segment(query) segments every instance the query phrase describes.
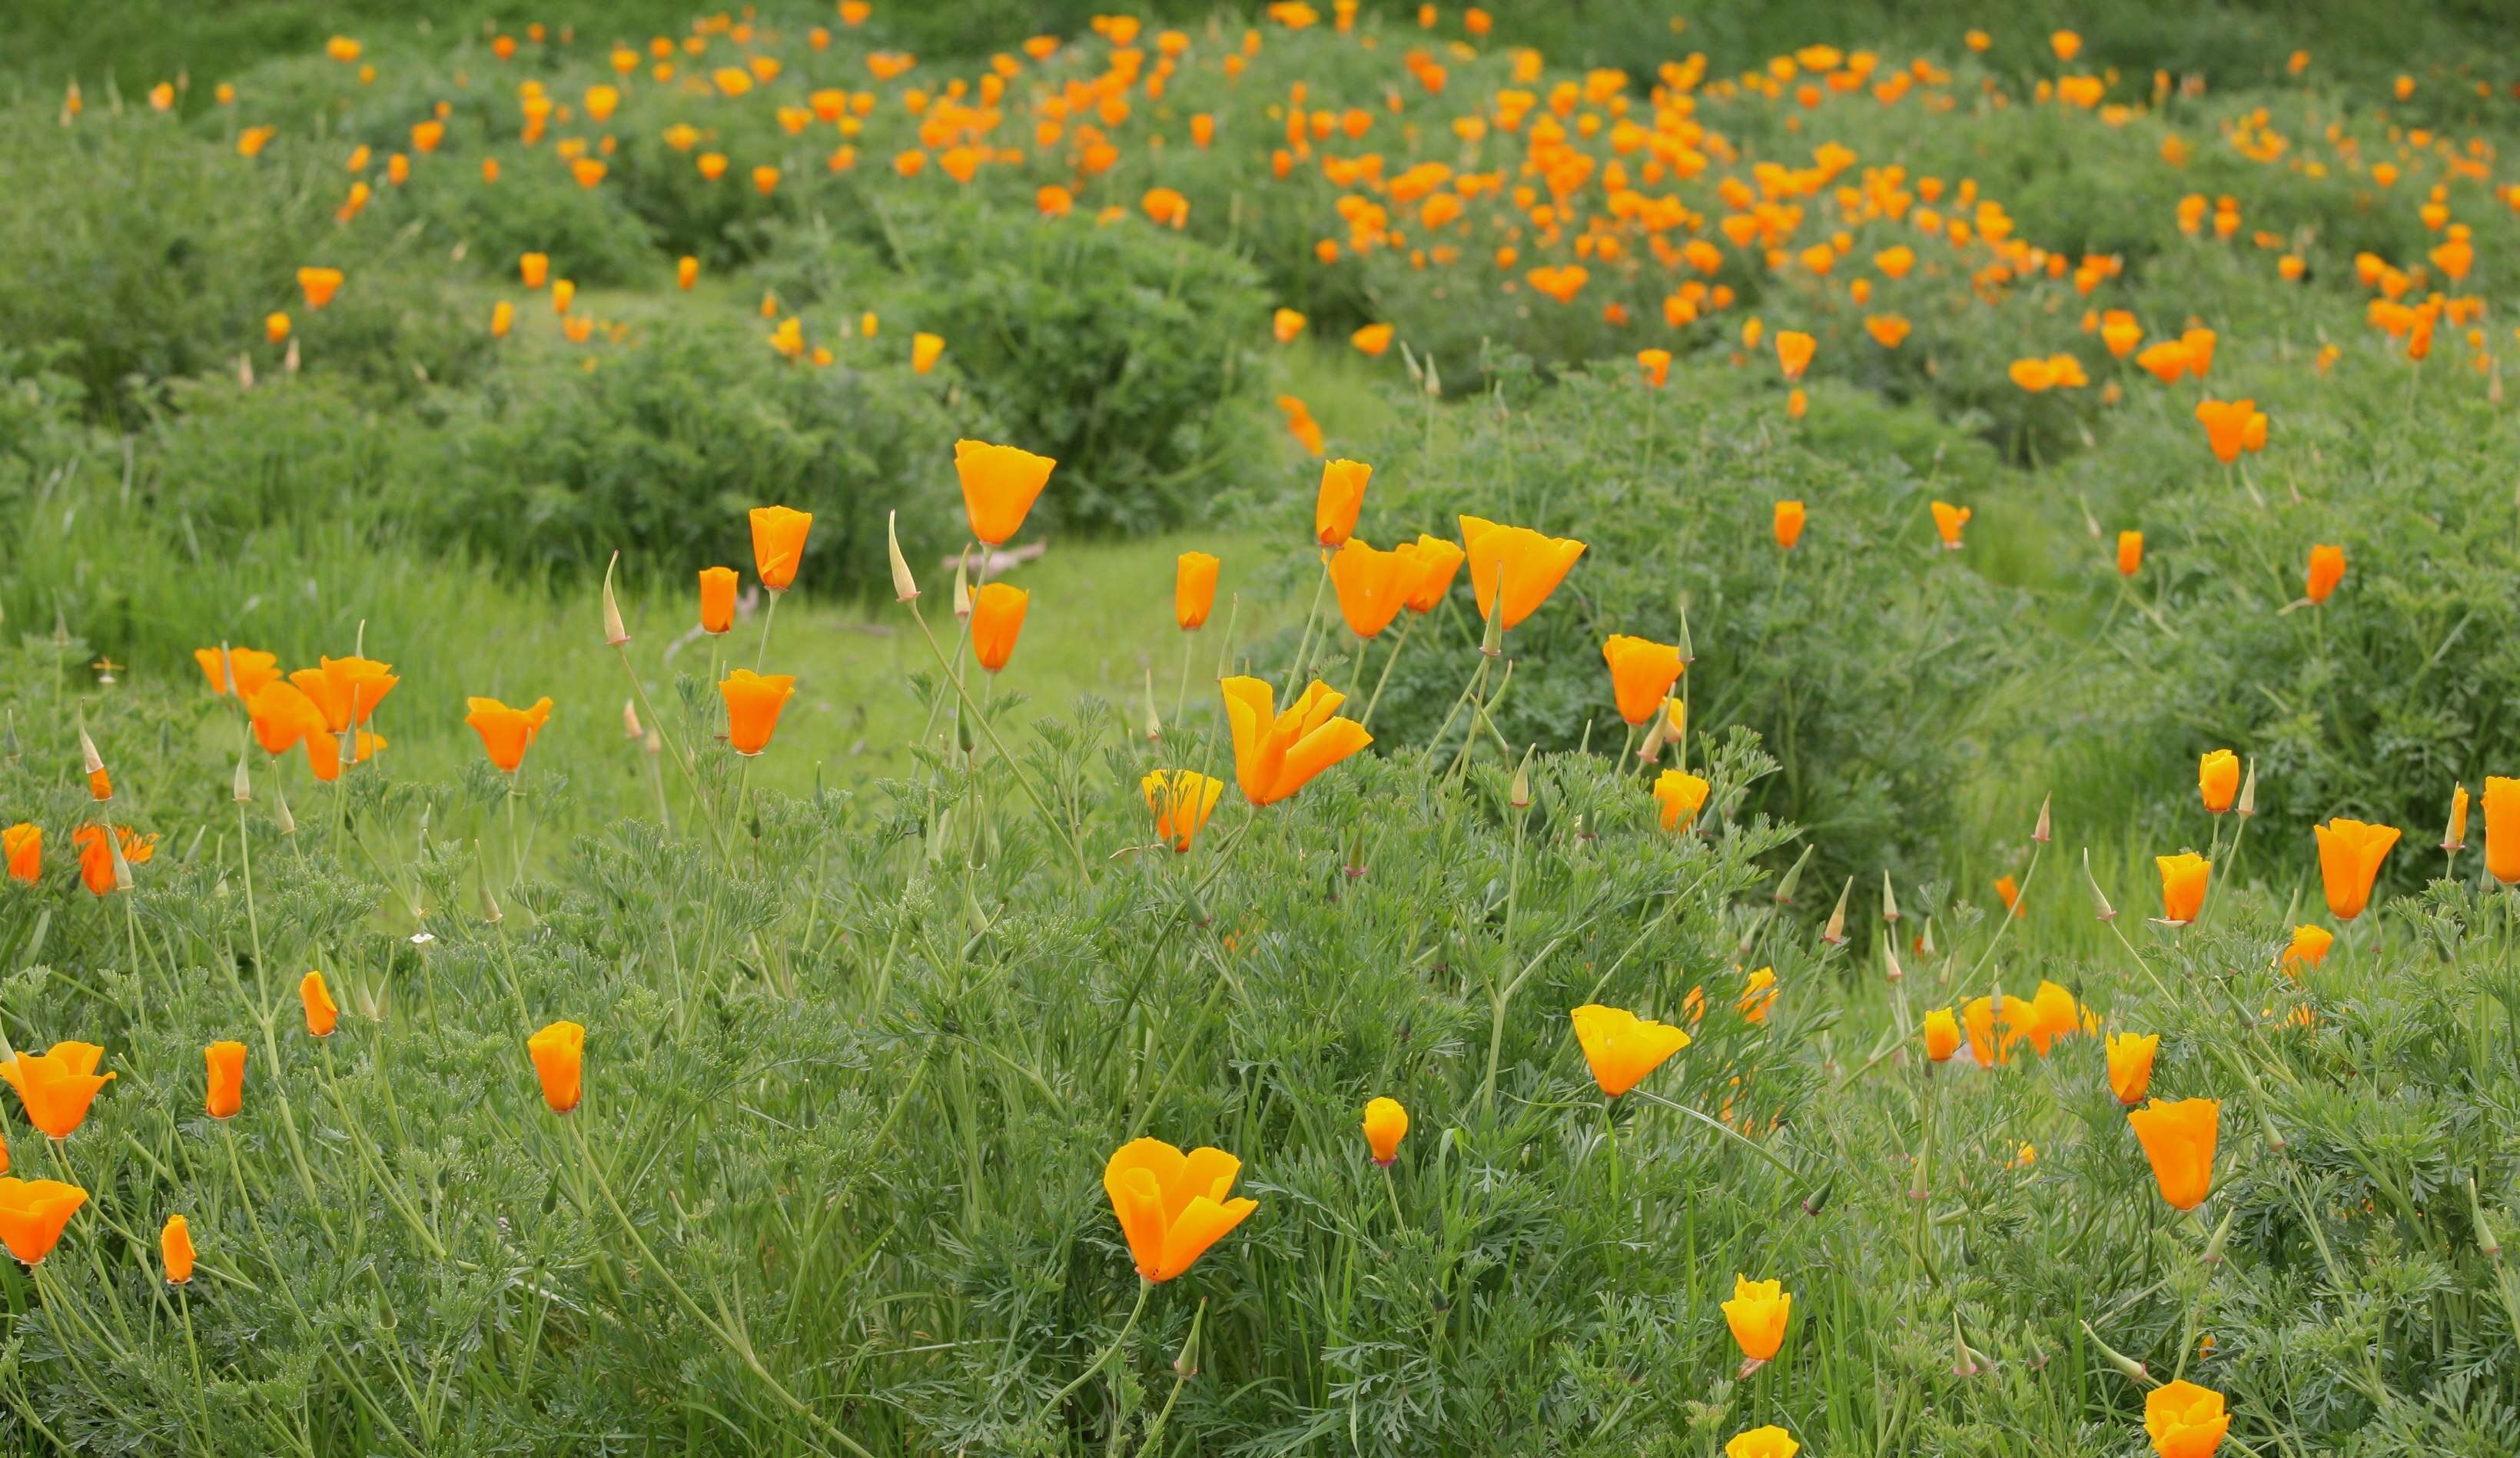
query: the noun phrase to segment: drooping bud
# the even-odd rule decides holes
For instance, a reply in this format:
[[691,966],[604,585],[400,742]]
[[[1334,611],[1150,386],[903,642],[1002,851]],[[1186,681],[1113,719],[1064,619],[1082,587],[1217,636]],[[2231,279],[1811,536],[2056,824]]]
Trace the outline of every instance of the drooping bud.
[[639,718],[633,699],[625,698],[622,713],[625,737],[636,745],[645,738],[643,727]]
[[1848,903],[1851,895],[1852,879],[1848,876],[1822,934],[1822,939],[1832,945],[1843,945],[1848,940],[1844,929]]
[[660,754],[662,744],[660,730],[653,726],[647,729],[644,745],[645,750],[652,758]]
[[1779,905],[1792,905],[1801,874],[1816,848],[1815,843],[1807,843],[1800,854],[1780,880],[1773,896],[1774,901]]
[[2093,899],[2097,919],[2105,923],[2111,921],[2117,913],[2098,885],[2091,866],[2089,849],[2087,846],[2082,856],[2087,882]]
[[1883,907],[1882,916],[1885,923],[1896,924],[1900,919],[1900,913],[1896,904],[1894,888],[1889,874],[1886,868],[1883,873]]
[[628,642],[630,637],[619,611],[612,583],[613,574],[620,555],[616,549],[608,563],[607,572],[602,587],[602,603],[607,646],[617,647]]
[[2052,840],[2052,828],[2050,810],[2052,794],[2044,797],[2031,839],[2034,843],[2046,843]]
[[248,755],[242,752],[234,774],[232,796],[234,801],[240,804],[249,803],[251,799],[251,790]]
[[2235,808],[2238,814],[2252,817],[2256,812],[2256,771],[2253,757],[2249,760],[2247,770]]
[[887,548],[890,567],[897,601],[905,603],[914,601],[920,594],[906,559],[899,545],[897,531],[897,511],[887,512]]
[[2149,1386],[2153,1381],[2143,1364],[2115,1350],[2099,1338],[2087,1320],[2080,1323],[2087,1336],[2107,1362],[2123,1375],[2136,1382]]

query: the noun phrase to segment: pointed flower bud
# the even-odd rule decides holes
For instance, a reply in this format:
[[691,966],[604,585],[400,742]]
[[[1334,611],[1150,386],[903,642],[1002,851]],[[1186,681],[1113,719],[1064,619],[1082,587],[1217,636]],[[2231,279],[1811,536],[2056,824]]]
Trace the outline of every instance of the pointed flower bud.
[[1515,809],[1527,809],[1533,801],[1528,767],[1536,747],[1527,748],[1522,760],[1518,765],[1511,783],[1508,804]]
[[1816,847],[1814,843],[1807,843],[1800,854],[1779,882],[1773,897],[1778,905],[1793,905],[1800,876]]
[[974,598],[969,584],[968,556],[958,559],[953,606],[953,612],[958,620],[968,621],[974,611]]
[[2096,918],[2104,923],[2112,920],[2117,913],[2100,888],[2091,867],[2089,850],[2086,846],[2083,857],[2087,881],[2095,906]]
[[248,755],[241,753],[234,775],[232,797],[235,802],[242,804],[251,802],[251,790]]
[[1848,940],[1844,930],[1848,903],[1851,895],[1852,880],[1850,875],[1846,880],[1822,935],[1823,940],[1832,945],[1843,945]]
[[2253,756],[2248,766],[2236,806],[2237,813],[2243,816],[2253,816],[2256,812],[2256,772]]
[[2088,1322],[2084,1320],[2081,1324],[2088,1337],[2106,1361],[2121,1374],[2138,1383],[2149,1385],[2152,1380],[2143,1364],[2117,1351],[2100,1339]]
[[612,584],[613,575],[620,554],[616,549],[608,563],[602,589],[602,603],[607,645],[617,647],[629,641],[630,636],[623,622]]
[[2491,1259],[2498,1259],[2501,1250],[2498,1240],[2483,1210],[2476,1181],[2472,1174],[2466,1185],[2472,1219],[2480,1252]]
[[1894,983],[1904,980],[1904,970],[1898,956],[1895,935],[1885,940],[1884,946],[1885,980]]
[[296,827],[287,801],[284,789],[275,788],[275,798],[274,817],[282,835],[293,837]]
[[78,728],[84,770],[93,799],[102,802],[112,798],[112,790],[110,778],[100,752],[83,724]]
[[635,744],[644,740],[644,732],[633,699],[625,698],[622,713],[625,737]]
[[914,601],[920,594],[906,559],[899,545],[897,531],[897,511],[887,513],[887,547],[889,563],[897,601],[907,603]]
[[2052,794],[2044,797],[2031,840],[2037,843],[2046,843],[2052,840],[2052,827],[2050,809]]
[[1894,924],[1900,920],[1900,914],[1896,904],[1894,888],[1888,870],[1883,871],[1883,920],[1887,923]]

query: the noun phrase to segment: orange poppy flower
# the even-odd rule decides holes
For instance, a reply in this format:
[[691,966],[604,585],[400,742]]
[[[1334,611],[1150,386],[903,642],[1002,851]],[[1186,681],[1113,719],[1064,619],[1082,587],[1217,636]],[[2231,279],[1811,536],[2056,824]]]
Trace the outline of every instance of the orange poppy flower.
[[1272,317],[1272,329],[1274,337],[1279,343],[1290,342],[1303,332],[1307,321],[1306,316],[1295,310],[1282,307],[1275,310]]
[[193,1277],[196,1261],[196,1252],[189,1233],[189,1223],[185,1215],[175,1214],[168,1217],[161,1230],[160,1253],[165,1278],[169,1284],[180,1285],[188,1284]]
[[1224,781],[1189,770],[1166,771],[1156,770],[1142,778],[1142,788],[1148,809],[1155,816],[1157,836],[1179,853],[1188,853],[1195,835],[1206,825],[1220,797]]
[[2213,1458],[2228,1433],[2230,1420],[2224,1394],[2182,1379],[2172,1381],[2148,1392],[2145,1399],[2145,1430],[2159,1458]]
[[1388,349],[1395,333],[1395,326],[1386,323],[1367,325],[1355,331],[1350,337],[1353,346],[1370,356],[1378,357]]
[[1002,545],[1019,530],[1057,464],[1055,460],[1011,446],[992,444],[972,439],[957,439],[954,459],[972,531],[979,540],[992,546]]
[[1191,631],[1202,627],[1211,614],[1221,564],[1221,560],[1210,554],[1192,551],[1180,554],[1177,560],[1176,588],[1176,620],[1182,630]]
[[1373,742],[1371,735],[1357,722],[1335,715],[1345,697],[1316,680],[1282,712],[1275,708],[1273,689],[1265,680],[1239,675],[1221,683],[1235,749],[1238,780],[1248,801],[1257,807],[1287,798],[1320,773]]
[[1257,1208],[1255,1200],[1228,1197],[1241,1165],[1236,1158],[1216,1148],[1199,1148],[1187,1154],[1157,1139],[1140,1138],[1115,1151],[1105,1165],[1104,1186],[1140,1277],[1147,1282],[1166,1282],[1187,1272],[1202,1253]]
[[0,1240],[14,1256],[29,1267],[39,1264],[55,1248],[69,1218],[89,1199],[85,1189],[51,1179],[28,1181],[10,1176],[0,1178]]
[[1004,668],[1016,645],[1028,608],[1029,593],[998,581],[982,585],[973,595],[969,631],[974,658],[983,668],[994,674]]
[[1605,640],[1602,652],[1613,681],[1614,697],[1621,717],[1631,726],[1642,725],[1652,718],[1687,666],[1678,648],[1639,637],[1613,634]]
[[280,676],[275,654],[237,647],[227,649],[207,648],[196,650],[194,656],[204,674],[214,695],[235,694],[241,701],[248,701],[266,685]]
[[105,1051],[100,1045],[72,1040],[55,1043],[47,1053],[33,1054],[20,1050],[10,1062],[0,1063],[0,1077],[18,1092],[27,1120],[51,1139],[66,1140],[81,1125],[97,1093],[117,1074],[95,1072]]
[[2146,347],[2136,355],[2136,363],[2164,384],[2175,384],[2186,374],[2188,365],[2188,351],[2181,342],[2164,340]]
[[699,620],[704,632],[714,635],[730,632],[733,624],[740,575],[731,568],[714,567],[698,570]]
[[1688,829],[1702,809],[1711,788],[1705,779],[1678,769],[1665,769],[1658,776],[1652,792],[1659,808],[1659,823],[1663,830],[1676,833]]
[[1389,551],[1372,548],[1361,538],[1348,537],[1329,560],[1328,569],[1344,620],[1360,639],[1376,639],[1406,605],[1408,594],[1416,586],[1420,570],[1414,544],[1403,544]]
[[1325,454],[1326,443],[1324,433],[1301,399],[1288,395],[1280,395],[1275,402],[1283,415],[1286,429],[1306,450],[1309,454],[1317,458]]
[[1794,550],[1805,527],[1807,517],[1805,504],[1800,501],[1779,501],[1775,504],[1773,528],[1776,541],[1780,548],[1787,551]]
[[469,698],[466,723],[476,731],[492,763],[500,770],[513,775],[519,769],[523,755],[548,720],[554,703],[547,695],[525,709],[512,708],[494,698]]
[[1326,462],[1317,495],[1316,539],[1325,547],[1341,547],[1353,533],[1373,467],[1344,458]]
[[1639,1017],[1630,1011],[1590,1003],[1572,1010],[1570,1017],[1578,1042],[1596,1081],[1607,1098],[1616,1098],[1631,1090],[1669,1057],[1690,1044],[1689,1034],[1678,1027]]
[[311,970],[301,978],[298,989],[308,1032],[315,1037],[331,1036],[338,1024],[338,1008],[330,993],[322,972]]
[[2206,431],[2209,447],[2219,462],[2232,464],[2244,449],[2256,412],[2253,400],[2220,401],[2206,398],[2195,407],[2195,415]]
[[286,342],[291,332],[292,321],[286,312],[274,311],[265,317],[266,342],[276,346]]
[[30,823],[21,822],[0,832],[0,858],[5,858],[7,874],[21,883],[32,884],[40,879],[43,836],[41,827]]
[[[105,826],[82,826],[72,830],[72,843],[79,849],[81,881],[93,895],[104,896],[120,888],[127,866],[145,863],[154,854],[155,837],[141,837],[126,827],[116,828],[110,839]],[[116,867],[115,849],[120,848],[123,867]]]
[[1400,1144],[1408,1132],[1409,1120],[1405,1108],[1397,1101],[1388,1097],[1376,1097],[1365,1108],[1362,1125],[1374,1164],[1387,1167],[1395,1162]]
[[2156,1100],[2127,1116],[2153,1168],[2161,1194],[2172,1207],[2182,1211],[2196,1207],[2211,1192],[2213,1162],[2219,1131],[2219,1101],[2193,1098],[2174,1103]]
[[321,713],[326,728],[335,734],[367,722],[378,706],[399,682],[388,664],[358,657],[338,659],[319,658],[319,667],[297,670],[289,676],[290,682],[300,690]]
[[2137,574],[2140,568],[2143,551],[2143,536],[2139,530],[2123,530],[2118,533],[2116,563],[2122,576],[2131,577]]
[[1867,316],[1865,323],[1867,331],[1882,348],[1891,349],[1899,347],[1910,335],[1912,326],[1904,316],[1896,314]]
[[1501,616],[1501,626],[1508,631],[1516,626],[1552,595],[1586,549],[1584,542],[1550,537],[1529,527],[1503,525],[1463,514],[1459,520],[1478,609],[1483,619]]
[[330,302],[343,283],[344,276],[340,270],[327,267],[301,267],[297,271],[296,277],[309,309],[320,310]]
[[2195,920],[2206,896],[2211,868],[2210,862],[2190,851],[2173,856],[2156,856],[2156,863],[2161,877],[2165,923],[2174,926],[2185,926]]
[[2200,794],[2205,808],[2211,813],[2222,814],[2230,809],[2240,782],[2242,767],[2238,758],[2230,750],[2216,750],[2201,756],[2198,774]]
[[1816,341],[1809,334],[1788,330],[1778,332],[1776,338],[1775,345],[1784,379],[1789,382],[1800,382],[1816,351]]
[[223,1119],[234,1117],[242,1109],[242,1088],[248,1049],[244,1042],[223,1040],[209,1045],[204,1049],[207,1080],[205,1102],[205,1110],[209,1117]]
[[1963,547],[1962,530],[1972,514],[1969,508],[1953,506],[1939,500],[1929,504],[1936,530],[1943,546],[1948,550],[1958,550]]
[[1666,387],[1672,360],[1670,351],[1659,348],[1650,348],[1639,352],[1637,358],[1648,385],[1658,389]]
[[793,675],[761,675],[741,666],[718,684],[728,714],[728,743],[737,753],[748,756],[762,752],[775,732],[780,712],[794,691]]
[[2159,1042],[2159,1034],[2110,1033],[2104,1041],[2104,1055],[2107,1078],[2112,1091],[2122,1105],[2131,1108],[2142,1102],[2148,1085]]
[[278,755],[293,748],[308,735],[323,735],[328,728],[324,712],[305,692],[286,680],[275,680],[264,685],[248,702],[248,711],[254,738],[267,753]]
[[2342,921],[2352,921],[2364,910],[2383,862],[2403,833],[2396,828],[2336,817],[2315,828],[2324,893],[2332,914]]
[[1419,568],[1418,579],[1409,592],[1407,607],[1413,612],[1421,614],[1433,611],[1450,591],[1466,555],[1462,547],[1450,539],[1421,533],[1415,546]]
[[946,344],[942,338],[930,333],[919,332],[913,336],[912,366],[915,373],[922,375],[929,373],[940,358]]
[[585,1028],[577,1023],[564,1021],[550,1023],[527,1039],[527,1050],[549,1109],[563,1115],[574,1110],[581,1101]]
[[751,509],[748,514],[757,575],[764,587],[773,592],[784,592],[790,587],[800,564],[813,518],[810,514],[778,505]]
[[2310,553],[2305,595],[2313,604],[2324,604],[2346,572],[2346,559],[2342,547],[2333,545],[2314,545]]
[[2482,797],[2486,844],[2485,853],[2487,869],[2498,882],[2507,887],[2520,882],[2520,779],[2491,776],[2486,779]]

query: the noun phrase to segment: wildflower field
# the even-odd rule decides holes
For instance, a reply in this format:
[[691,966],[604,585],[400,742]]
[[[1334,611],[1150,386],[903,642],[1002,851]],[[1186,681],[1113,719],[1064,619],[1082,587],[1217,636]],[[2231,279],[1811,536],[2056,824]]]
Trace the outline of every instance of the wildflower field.
[[684,0],[29,4],[0,68],[0,1452],[11,1454],[1425,1454],[2501,1458],[2520,1447],[2520,60],[2492,2],[1492,4],[812,0],[693,15]]

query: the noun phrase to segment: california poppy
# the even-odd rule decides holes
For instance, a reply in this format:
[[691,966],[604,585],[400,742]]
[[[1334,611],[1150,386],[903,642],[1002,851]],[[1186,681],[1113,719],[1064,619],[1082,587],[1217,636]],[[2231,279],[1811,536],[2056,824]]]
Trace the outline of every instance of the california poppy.
[[749,756],[762,752],[773,735],[782,709],[795,688],[793,675],[761,675],[740,666],[718,685],[728,712],[728,743],[737,753]]
[[40,1263],[54,1250],[70,1216],[89,1199],[86,1191],[76,1186],[50,1179],[27,1181],[11,1176],[0,1178],[0,1242],[22,1263],[30,1267]]
[[1688,829],[1694,821],[1709,795],[1710,785],[1705,779],[1679,769],[1664,769],[1657,778],[1652,793],[1659,807],[1659,824],[1666,831],[1677,832]]
[[1734,1340],[1751,1362],[1763,1362],[1773,1359],[1780,1347],[1789,1317],[1792,1299],[1778,1281],[1754,1282],[1736,1272],[1735,1296],[1721,1306]]
[[1014,447],[960,438],[955,444],[955,465],[962,488],[969,524],[976,538],[992,546],[1002,545],[1019,531],[1057,464],[1055,460]]
[[2313,545],[2310,554],[2305,596],[2314,604],[2323,604],[2341,580],[2347,569],[2345,554],[2339,545]]
[[1211,1147],[1184,1152],[1152,1137],[1137,1139],[1117,1150],[1106,1162],[1104,1187],[1142,1281],[1164,1283],[1187,1272],[1204,1252],[1256,1209],[1256,1201],[1229,1196],[1240,1166],[1236,1157]]
[[793,583],[813,519],[811,514],[777,505],[752,508],[748,514],[757,575],[764,587],[773,592],[785,592]]
[[973,595],[969,631],[974,658],[984,669],[994,674],[1004,668],[1013,652],[1028,609],[1029,593],[998,581],[982,585]]
[[[71,841],[79,851],[81,880],[92,894],[102,897],[120,888],[125,866],[146,863],[154,853],[155,836],[142,837],[127,827],[118,827],[110,832],[105,826],[91,825],[74,828]],[[121,867],[116,864],[116,849],[120,851]]]
[[1658,389],[1666,387],[1673,357],[1669,350],[1658,348],[1650,348],[1639,352],[1637,358],[1648,385]]
[[1210,554],[1192,551],[1180,554],[1177,560],[1176,586],[1176,620],[1181,630],[1190,631],[1202,627],[1211,614],[1221,564],[1220,559]]
[[1774,536],[1779,548],[1788,551],[1794,550],[1803,532],[1807,518],[1806,505],[1800,501],[1778,501],[1774,506]]
[[2222,1393],[2180,1378],[2153,1390],[2145,1397],[2145,1429],[2158,1458],[2212,1458],[2227,1435],[2230,1419]]
[[1323,771],[1372,743],[1372,737],[1358,722],[1335,715],[1345,697],[1316,680],[1282,712],[1275,710],[1273,690],[1265,680],[1236,676],[1221,683],[1235,747],[1238,780],[1247,799],[1257,807],[1286,798]]
[[1953,506],[1941,501],[1933,501],[1929,506],[1936,530],[1944,548],[1948,550],[1958,550],[1963,547],[1962,530],[1972,514],[1969,508]]
[[242,1109],[242,1087],[248,1051],[244,1042],[223,1040],[209,1045],[204,1049],[207,1079],[205,1110],[209,1117],[220,1119],[232,1118]]
[[1422,531],[1416,545],[1419,570],[1418,579],[1409,594],[1407,605],[1412,612],[1422,614],[1433,611],[1450,591],[1466,555],[1462,547],[1449,538],[1439,538]]
[[1631,1090],[1658,1066],[1692,1041],[1685,1030],[1622,1010],[1593,1003],[1572,1010],[1570,1016],[1577,1039],[1595,1078],[1606,1097],[1616,1098]]
[[1364,1110],[1363,1127],[1373,1161],[1377,1165],[1387,1166],[1395,1162],[1399,1146],[1409,1130],[1409,1118],[1403,1105],[1388,1096],[1372,1099]]
[[165,1281],[174,1285],[187,1285],[193,1278],[197,1255],[189,1231],[189,1222],[183,1214],[173,1214],[168,1217],[161,1230],[160,1253]]
[[1284,418],[1285,429],[1315,458],[1325,455],[1326,441],[1324,433],[1302,400],[1290,395],[1280,395],[1275,402]]
[[1395,326],[1386,323],[1366,325],[1351,334],[1351,342],[1356,348],[1370,356],[1378,356],[1386,351],[1395,334]]
[[575,1022],[560,1021],[546,1025],[527,1039],[527,1050],[548,1106],[556,1113],[567,1114],[577,1107],[582,1097],[582,1070],[585,1028]]
[[298,989],[309,1035],[320,1037],[330,1036],[336,1028],[339,1011],[329,990],[321,971],[310,971],[301,978]]
[[726,633],[732,629],[740,576],[734,569],[713,566],[698,572],[700,624],[704,632],[714,635]]
[[2315,828],[2324,892],[2332,914],[2340,920],[2351,921],[2364,910],[2382,863],[2403,833],[2396,828],[2338,817]]
[[0,1064],[0,1077],[18,1092],[27,1120],[53,1140],[67,1139],[83,1121],[97,1093],[117,1074],[95,1072],[105,1051],[100,1045],[72,1040],[55,1043],[47,1053],[32,1054],[20,1049],[12,1060]]
[[519,276],[523,287],[529,290],[537,290],[544,286],[548,279],[549,257],[545,252],[531,251],[519,255]]
[[296,278],[309,309],[320,310],[330,302],[343,283],[344,276],[340,270],[327,267],[302,267],[297,270]]
[[309,735],[323,735],[329,730],[324,712],[305,692],[286,680],[275,680],[262,686],[248,702],[248,714],[256,743],[274,756],[288,752]]
[[2123,577],[2134,577],[2139,570],[2143,553],[2143,535],[2138,530],[2121,530],[2117,537],[2116,560],[2117,569]]
[[2156,856],[2156,862],[2161,877],[2165,923],[2174,926],[2185,926],[2195,920],[2206,895],[2211,866],[2206,859],[2190,851],[2172,856]]
[[275,654],[238,647],[224,649],[206,648],[196,650],[194,655],[215,695],[233,694],[242,701],[250,700],[262,687],[280,676]]
[[0,831],[0,858],[5,858],[7,875],[22,883],[32,884],[40,879],[43,836],[41,827],[31,823],[22,822]]
[[1368,464],[1345,459],[1326,461],[1317,494],[1316,536],[1322,546],[1335,548],[1342,546],[1354,531],[1373,467]]
[[286,342],[292,330],[292,321],[286,312],[274,311],[266,315],[265,322],[266,342],[276,346]]
[[1946,1062],[1955,1055],[1963,1039],[1958,1020],[1950,1009],[1939,1009],[1928,1013],[1923,1021],[1921,1030],[1927,1057],[1934,1063]]
[[2012,1048],[2026,1037],[2037,1020],[2031,1001],[1998,992],[1971,1000],[1961,1008],[1960,1019],[1974,1060],[1984,1067],[1997,1067],[2009,1063]]
[[289,678],[320,711],[326,728],[336,734],[368,721],[375,709],[399,682],[388,664],[359,657],[340,659],[322,657],[316,668],[295,670]]
[[1406,605],[1409,592],[1416,586],[1420,571],[1414,544],[1405,543],[1391,550],[1375,549],[1361,538],[1349,537],[1329,559],[1328,568],[1343,618],[1358,638],[1369,640],[1378,637]]
[[1602,652],[1613,681],[1614,695],[1620,716],[1631,726],[1642,725],[1654,715],[1687,666],[1677,647],[1627,635],[1613,634],[1605,640]]
[[2206,398],[2195,407],[2195,415],[2206,431],[2209,447],[2217,460],[2227,465],[2234,462],[2244,449],[2256,412],[2253,400],[2220,401]]
[[1724,1450],[1725,1458],[1794,1458],[1801,1446],[1782,1426],[1769,1425],[1738,1434],[1729,1440]]
[[1778,332],[1774,342],[1784,379],[1788,382],[1800,382],[1816,351],[1816,342],[1810,334],[1787,330]]
[[2127,1116],[2153,1168],[2162,1196],[2172,1207],[2182,1211],[2194,1208],[2210,1192],[2219,1122],[2219,1101],[2193,1098],[2174,1103],[2154,1099],[2143,1109],[2131,1112]]
[[2105,1040],[2104,1053],[2108,1081],[2112,1091],[2122,1105],[2132,1107],[2143,1102],[2160,1038],[2158,1034],[2110,1033]]
[[494,767],[513,775],[520,768],[522,757],[549,719],[554,702],[546,696],[524,709],[512,708],[494,698],[469,698],[466,723],[475,729]]
[[2279,965],[2298,980],[2300,967],[2315,967],[2320,964],[2334,941],[2334,934],[2314,924],[2297,925],[2292,938],[2279,958]]
[[2198,780],[2204,808],[2217,815],[2227,812],[2232,805],[2241,778],[2241,764],[2235,753],[2228,750],[2215,750],[2200,757]]
[[1514,628],[1551,596],[1586,549],[1584,542],[1551,537],[1526,526],[1506,526],[1463,514],[1459,520],[1478,609],[1483,619],[1501,615],[1503,629]]
[[2506,887],[2520,882],[2520,779],[2491,776],[2485,780],[2483,795],[2487,869],[2494,879]]
[[1280,344],[1289,342],[1301,334],[1307,322],[1306,315],[1289,308],[1280,307],[1275,310],[1272,317],[1272,335]]
[[1155,770],[1143,777],[1142,788],[1149,812],[1155,817],[1156,834],[1178,853],[1188,853],[1197,833],[1205,826],[1222,793],[1222,780],[1187,769],[1172,771]]

